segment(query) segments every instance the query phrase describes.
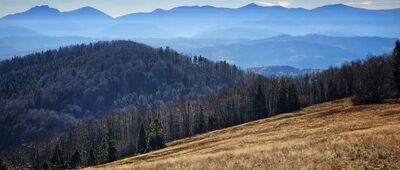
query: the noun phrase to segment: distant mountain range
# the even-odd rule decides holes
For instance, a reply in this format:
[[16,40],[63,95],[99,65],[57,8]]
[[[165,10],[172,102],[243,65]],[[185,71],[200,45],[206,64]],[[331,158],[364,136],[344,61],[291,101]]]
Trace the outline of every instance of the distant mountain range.
[[308,74],[312,74],[317,73],[323,71],[320,69],[309,69],[311,68],[305,69],[301,69],[289,66],[266,66],[264,67],[260,67],[248,68],[247,71],[249,72],[253,72],[267,77],[276,76],[295,76],[293,77],[302,76]]
[[221,8],[210,6],[182,6],[167,10],[159,9],[145,13],[134,13],[114,18],[92,7],[85,7],[70,11],[62,12],[46,5],[34,7],[24,12],[8,15],[0,18],[0,27],[21,27],[30,29],[40,34],[48,36],[75,36],[121,38],[175,38],[179,37],[214,38],[241,38],[254,39],[267,38],[281,34],[302,35],[315,33],[336,36],[367,36],[400,37],[400,24],[398,20],[400,16],[400,9],[378,10],[370,10],[352,7],[341,4],[323,6],[314,9],[292,8],[286,8],[278,6],[267,7],[254,4],[250,4],[239,8]]
[[269,65],[289,65],[301,68],[325,68],[331,65],[338,65],[346,61],[365,57],[370,54],[389,53],[393,47],[394,41],[400,37],[400,9],[376,10],[370,10],[352,7],[341,4],[324,6],[313,9],[293,8],[286,8],[278,6],[266,7],[255,4],[250,4],[239,8],[221,8],[210,6],[181,6],[169,10],[157,9],[151,12],[143,13],[134,13],[114,18],[92,7],[85,7],[70,11],[62,12],[46,5],[34,7],[24,12],[8,15],[0,18],[0,59],[9,58],[16,55],[23,55],[43,50],[74,44],[95,42],[101,40],[124,39],[130,39],[146,43],[154,47],[167,46],[172,47],[180,52],[195,55],[201,55],[213,60],[224,60],[244,68],[257,67]]
[[378,55],[392,52],[396,38],[362,37],[337,37],[314,34],[310,35],[298,36],[282,35],[264,39],[254,40],[238,39],[234,40],[198,39],[170,39],[166,40],[160,39],[138,39],[136,40],[156,47],[163,46],[169,46],[183,53],[189,53],[193,55],[201,55],[213,60],[224,60],[244,68],[259,67],[271,65],[289,65],[300,68],[326,68],[330,66],[337,66],[347,61],[364,58],[369,55]]
[[[10,58],[16,56],[21,56],[36,52],[52,49],[56,49],[62,46],[67,46],[69,45],[96,42],[100,40],[106,40],[108,39],[92,38],[73,36],[54,37],[46,36],[38,36],[33,33],[32,35],[22,36],[14,36],[0,37],[0,60]],[[28,30],[25,34],[29,34]]]
[[[251,39],[199,39],[187,38],[165,39],[149,39],[137,38],[132,39],[156,47],[171,47],[182,53],[194,55],[201,55],[215,61],[224,60],[243,68],[261,67],[271,65],[289,65],[300,68],[326,68],[332,65],[336,66],[351,60],[364,58],[368,55],[377,55],[385,53],[390,53],[397,38],[361,37],[337,37],[313,34],[312,35],[298,36],[282,35],[264,39],[253,40]],[[25,55],[34,52],[50,49],[55,49],[61,46],[73,44],[88,43],[103,40],[110,40],[113,38],[92,38],[72,36],[57,37],[41,36],[10,36],[8,37],[0,37],[0,59],[9,58],[16,55]]]

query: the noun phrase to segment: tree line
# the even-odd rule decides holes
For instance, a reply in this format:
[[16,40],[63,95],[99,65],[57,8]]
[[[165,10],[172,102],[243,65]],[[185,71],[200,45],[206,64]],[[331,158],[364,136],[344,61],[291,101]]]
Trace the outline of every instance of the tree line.
[[[269,117],[274,115],[298,110],[302,107],[314,104],[353,96],[352,101],[356,104],[364,104],[382,102],[386,99],[399,98],[399,74],[400,58],[399,54],[400,44],[398,40],[392,55],[371,56],[366,59],[348,62],[339,67],[332,67],[319,73],[311,74],[300,77],[263,77],[251,74],[253,80],[235,87],[225,88],[216,93],[207,96],[188,99],[184,97],[179,100],[166,103],[156,103],[150,106],[143,106],[134,111],[120,111],[110,112],[101,118],[89,121],[67,132],[31,143],[31,149],[22,149],[7,153],[7,162],[15,167],[21,166],[23,167],[40,168],[53,157],[50,153],[58,148],[63,151],[58,154],[65,158],[70,158],[68,166],[75,166],[75,162],[79,162],[79,166],[87,166],[147,152],[165,147],[166,142],[259,119]],[[79,155],[80,159],[75,159],[75,155]],[[106,150],[111,147],[112,145],[113,150]],[[112,160],[108,155],[112,153]]]

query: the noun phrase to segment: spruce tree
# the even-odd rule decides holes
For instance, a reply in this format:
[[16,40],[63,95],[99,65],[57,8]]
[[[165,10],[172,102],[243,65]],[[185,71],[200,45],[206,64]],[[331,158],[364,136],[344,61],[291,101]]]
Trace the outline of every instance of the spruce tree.
[[116,145],[116,140],[112,137],[110,137],[108,141],[108,152],[107,161],[110,162],[117,160],[118,156],[118,151]]
[[214,116],[210,115],[208,118],[208,131],[214,130],[216,128],[216,124],[215,126],[216,123],[216,121],[214,117]]
[[78,168],[81,162],[81,156],[79,151],[77,149],[72,156],[69,163],[70,167],[75,169]]
[[393,79],[395,83],[396,87],[396,101],[398,101],[400,97],[400,42],[398,39],[395,44],[395,48],[393,49],[392,64],[392,73]]
[[165,134],[164,129],[161,123],[157,119],[153,121],[152,120],[147,131],[148,133],[147,149],[148,151],[160,149],[165,147]]
[[137,153],[145,153],[145,152],[147,148],[147,140],[146,131],[145,131],[143,123],[142,122],[140,129],[138,138],[137,147]]
[[202,133],[206,132],[205,131],[205,122],[204,117],[203,108],[200,104],[200,111],[198,115],[197,122],[196,132],[197,134]]
[[256,118],[260,118],[265,117],[267,116],[267,112],[266,101],[264,93],[261,87],[261,85],[258,85],[254,100],[254,110],[255,114],[259,117]]
[[328,83],[328,100],[333,100],[338,99],[337,90],[336,86],[333,81],[334,80],[330,80]]
[[147,131],[148,133],[147,145],[147,149],[146,152],[153,150],[157,149],[156,148],[156,126],[154,122],[152,121],[150,121]]
[[93,149],[90,149],[89,153],[88,162],[89,165],[95,165],[96,163],[96,159]]
[[42,166],[42,169],[45,170],[49,170],[50,169],[49,165],[47,161],[45,161]]
[[155,120],[157,127],[157,149],[160,149],[165,147],[166,146],[165,143],[165,130],[161,122],[157,120]]
[[287,89],[283,84],[279,91],[279,95],[277,105],[277,113],[284,113],[288,111],[287,106],[288,108],[288,98]]
[[53,151],[53,154],[51,159],[51,163],[60,169],[64,166],[63,151],[61,150],[59,145],[56,145]]
[[298,96],[294,85],[292,83],[289,87],[288,94],[288,108],[289,110],[287,111],[295,111],[300,109],[300,104]]
[[99,145],[98,159],[99,163],[105,163],[107,162],[108,150],[108,146],[107,139],[103,138],[100,147]]

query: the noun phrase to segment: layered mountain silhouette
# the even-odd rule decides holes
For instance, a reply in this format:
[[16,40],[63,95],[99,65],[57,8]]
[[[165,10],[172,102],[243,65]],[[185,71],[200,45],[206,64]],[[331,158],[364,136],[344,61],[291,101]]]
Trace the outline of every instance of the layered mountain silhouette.
[[47,5],[42,5],[44,6],[36,6],[24,12],[13,14],[8,15],[2,18],[4,20],[38,20],[71,19],[77,20],[88,19],[92,19],[103,20],[112,19],[112,17],[102,12],[101,11],[91,7],[85,7],[70,11],[64,12],[60,12],[58,9],[52,8]]
[[184,39],[174,39],[170,40],[156,39],[145,39],[137,40],[156,47],[161,46],[170,46],[179,51],[192,54],[205,56],[213,60],[224,60],[237,65],[243,68],[259,67],[271,65],[288,65],[303,68],[327,68],[330,66],[337,66],[347,61],[355,60],[364,58],[369,55],[377,55],[391,52],[396,38],[362,37],[338,37],[315,34],[300,36],[282,35],[264,39],[250,40],[236,40]]
[[265,7],[253,3],[239,8],[222,8],[210,6],[182,6],[167,10],[157,9],[151,12],[141,13],[133,13],[117,17],[112,17],[97,9],[90,7],[85,7],[70,11],[62,12],[46,5],[34,7],[24,12],[8,15],[0,18],[0,59],[16,56],[67,45],[115,39],[131,39],[146,43],[154,47],[164,46],[170,46],[183,53],[201,55],[213,60],[225,60],[244,68],[272,65],[289,65],[301,68],[325,68],[331,65],[338,65],[346,61],[365,57],[370,54],[378,54],[390,52],[395,40],[400,37],[400,24],[397,20],[400,16],[400,9],[376,10],[370,10],[338,4],[324,6],[313,9],[295,8],[287,8],[279,6]]
[[[143,39],[138,38],[133,40],[145,43],[154,47],[171,47],[178,50],[181,53],[195,55],[201,55],[215,61],[219,61],[224,60],[237,65],[243,68],[258,67],[272,65],[289,65],[301,68],[326,68],[330,66],[337,66],[347,61],[364,58],[369,55],[376,55],[384,53],[390,53],[396,38],[362,37],[340,37],[311,34],[312,35],[300,36],[281,35],[263,39],[200,39],[186,38],[164,39],[151,39],[147,38]],[[39,36],[12,36],[10,37],[0,37],[0,58],[8,58],[17,55],[22,55],[49,49],[55,49],[59,47],[71,44],[75,44],[95,42],[101,40],[111,40],[107,38],[91,38],[72,36],[57,37]]]
[[[61,12],[58,9],[52,8],[46,5],[34,7],[24,12],[5,16],[0,19],[1,26],[16,26],[25,27],[44,35],[63,36],[71,35],[77,36],[103,37],[108,35],[120,38],[122,34],[126,38],[164,38],[185,37],[210,38],[209,35],[217,34],[223,30],[225,34],[211,38],[234,38],[237,34],[237,30],[251,30],[256,33],[239,38],[266,38],[277,35],[275,33],[298,35],[317,33],[328,35],[341,36],[347,35],[360,36],[366,35],[371,36],[396,37],[400,37],[400,23],[396,21],[400,16],[400,9],[380,10],[370,10],[352,7],[341,4],[323,6],[314,9],[292,8],[288,8],[277,6],[267,7],[254,4],[250,4],[239,8],[221,8],[210,6],[184,6],[173,8],[169,10],[157,9],[151,12],[143,13],[133,13],[114,18],[92,7],[85,7],[71,11]],[[145,27],[153,31],[143,31]],[[116,30],[117,34],[111,31]],[[268,29],[270,33],[265,33]],[[141,33],[135,33],[136,30]]]

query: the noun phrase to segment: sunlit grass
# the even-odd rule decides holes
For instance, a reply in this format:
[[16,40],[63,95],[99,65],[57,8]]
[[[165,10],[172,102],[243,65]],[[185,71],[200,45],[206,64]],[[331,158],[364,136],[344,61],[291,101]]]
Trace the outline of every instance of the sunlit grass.
[[362,106],[352,106],[349,99],[345,99],[317,105],[306,108],[299,112],[283,114],[270,118],[252,122],[233,127],[215,131],[197,136],[168,143],[168,148],[146,154],[125,159],[108,164],[94,167],[89,169],[210,169],[333,169],[400,169],[400,104],[382,104]]

